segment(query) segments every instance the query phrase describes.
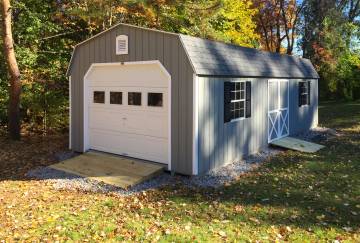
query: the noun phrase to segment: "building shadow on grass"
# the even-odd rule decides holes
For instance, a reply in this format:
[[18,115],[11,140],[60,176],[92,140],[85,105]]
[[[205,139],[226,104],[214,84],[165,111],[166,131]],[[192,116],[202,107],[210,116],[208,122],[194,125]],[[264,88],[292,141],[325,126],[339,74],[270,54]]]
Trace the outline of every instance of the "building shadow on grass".
[[[221,203],[222,207],[218,209],[215,207],[211,210],[221,210],[226,220],[237,222],[243,221],[251,224],[282,225],[291,225],[305,229],[322,228],[333,228],[358,230],[360,226],[358,211],[360,196],[359,192],[360,162],[358,158],[353,158],[353,154],[359,154],[360,147],[344,137],[336,140],[326,142],[327,148],[314,155],[291,152],[284,153],[273,158],[257,170],[247,174],[231,185],[217,189],[207,190],[201,188],[190,190],[186,188],[168,188],[171,200],[184,202],[189,205],[214,205],[214,201]],[[243,207],[244,211],[236,212],[233,208],[237,205]],[[196,218],[207,220],[208,215],[197,214]],[[170,193],[176,189],[177,193]],[[255,217],[259,222],[254,222]]]

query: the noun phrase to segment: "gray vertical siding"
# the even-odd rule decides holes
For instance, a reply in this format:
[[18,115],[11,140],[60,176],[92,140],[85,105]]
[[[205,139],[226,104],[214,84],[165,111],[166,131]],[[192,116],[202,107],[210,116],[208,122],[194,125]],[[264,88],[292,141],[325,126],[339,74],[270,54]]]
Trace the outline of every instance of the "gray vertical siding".
[[[171,75],[172,128],[171,135],[172,168],[175,172],[192,175],[192,152],[193,121],[193,65],[205,62],[204,53],[198,53],[198,47],[194,48],[189,53],[189,47],[185,50],[178,35],[124,25],[119,25],[77,46],[69,73],[71,77],[72,115],[71,125],[72,129],[71,140],[73,150],[83,152],[83,101],[84,97],[83,88],[83,78],[92,63],[128,62],[154,60],[159,60]],[[240,159],[244,156],[254,153],[268,146],[267,139],[268,120],[267,116],[268,106],[267,92],[268,78],[229,78],[205,77],[198,77],[198,130],[198,147],[199,173],[203,173],[220,166]],[[224,82],[233,80],[252,81],[252,114],[251,118],[224,124]],[[318,113],[318,86],[317,79],[311,80],[311,105],[298,107],[298,83],[302,79],[292,79],[289,84],[290,90],[289,114],[290,136],[306,131],[311,127],[317,125]],[[129,38],[129,55],[116,55],[115,46],[116,35],[127,34]],[[233,63],[225,59],[216,69],[214,75],[227,63]],[[205,65],[214,65],[213,60],[208,60]],[[216,55],[222,57],[216,50],[211,49]],[[240,71],[249,71],[241,65]],[[192,65],[187,55],[194,60]],[[264,70],[255,70],[262,74]],[[209,73],[205,75],[213,75]]]
[[[198,123],[199,131],[198,152],[199,150],[198,158],[199,174],[204,173],[219,166],[236,161],[247,155],[252,154],[268,146],[268,136],[267,132],[268,120],[267,116],[268,106],[268,96],[267,91],[268,79],[248,78],[235,79],[227,78],[203,77],[198,77],[198,104],[199,114]],[[252,117],[242,120],[226,123],[224,125],[224,82],[236,80],[241,81],[252,81]],[[311,97],[311,105],[306,107],[298,107],[298,80],[289,80],[290,104],[289,103],[290,112],[290,134],[293,135],[298,133],[307,131],[311,126],[317,125],[317,80],[312,80]]]
[[311,90],[310,105],[299,107],[298,104],[298,82],[302,81],[304,80],[296,79],[298,80],[293,80],[290,84],[290,135],[295,135],[303,132],[309,129],[318,125],[318,80],[316,79],[308,80],[311,81]]
[[[72,95],[72,136],[71,138],[73,150],[83,152],[83,80],[84,76],[92,63],[101,63],[154,60],[159,60],[171,75],[172,119],[171,149],[172,153],[172,169],[176,172],[184,174],[192,174],[192,146],[193,108],[192,104],[193,80],[193,70],[191,65],[181,44],[179,36],[171,34],[122,25],[119,25],[114,28],[78,46],[73,57],[73,63],[70,70]],[[116,36],[122,34],[129,35],[129,54],[120,56],[116,55],[115,46]]]

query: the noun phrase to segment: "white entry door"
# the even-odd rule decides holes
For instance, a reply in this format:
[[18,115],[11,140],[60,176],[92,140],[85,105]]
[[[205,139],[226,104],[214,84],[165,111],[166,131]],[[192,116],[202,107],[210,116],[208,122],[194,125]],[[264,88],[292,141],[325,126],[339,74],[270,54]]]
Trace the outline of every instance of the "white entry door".
[[268,141],[269,143],[280,138],[288,136],[290,131],[289,130],[289,80],[278,79],[280,80],[269,80],[268,83]]
[[170,110],[169,97],[169,83],[167,77],[161,74],[157,65],[125,65],[121,66],[110,66],[96,67],[89,76],[88,99],[88,148],[96,150],[167,164],[169,163],[169,114]]

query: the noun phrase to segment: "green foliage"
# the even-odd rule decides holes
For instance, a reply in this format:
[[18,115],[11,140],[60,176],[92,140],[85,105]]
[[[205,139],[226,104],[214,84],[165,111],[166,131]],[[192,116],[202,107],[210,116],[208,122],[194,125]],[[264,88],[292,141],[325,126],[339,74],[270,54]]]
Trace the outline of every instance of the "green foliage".
[[[360,52],[359,38],[360,28],[356,19],[350,16],[356,16],[356,11],[349,15],[348,11],[352,8],[346,4],[350,1],[343,1],[340,3],[333,2],[333,4],[320,5],[315,1],[311,0],[306,3],[304,14],[303,12],[304,30],[303,37],[301,42],[305,57],[310,58],[317,69],[321,78],[320,81],[320,97],[323,99],[341,99],[352,100],[360,98],[360,68],[359,64]],[[343,4],[348,7],[341,8],[341,4]]]
[[360,99],[360,52],[353,52],[351,53],[346,53],[343,55],[341,57],[336,68],[336,72],[338,77],[338,85],[341,89],[339,90],[347,100]]
[[354,98],[354,92],[360,85],[360,66],[358,61],[360,57],[360,53],[359,50],[355,49],[357,47],[356,38],[359,28],[354,24],[346,22],[341,22],[341,19],[326,17],[324,21],[324,28],[322,32],[322,44],[315,46],[315,54],[314,56],[319,66],[319,73],[322,78],[321,83],[322,90],[321,94],[329,97],[344,98],[342,99],[353,100]]
[[[67,127],[68,97],[68,84],[65,74],[72,51],[75,44],[120,22],[185,34],[252,47],[257,47],[263,42],[257,32],[259,27],[254,19],[259,12],[260,7],[247,0],[117,0],[63,0],[59,1],[43,0],[25,0],[21,1],[12,1],[13,7],[13,32],[16,54],[20,69],[23,88],[21,105],[22,119],[29,128],[46,132],[53,129],[58,130]],[[304,56],[310,58],[316,66],[321,76],[320,87],[321,98],[341,98],[352,99],[359,98],[359,26],[356,21],[358,12],[351,10],[350,0],[341,2],[346,7],[341,7],[339,3],[335,1],[330,4],[320,5],[314,0],[308,0],[302,14],[302,20],[304,29],[302,41]],[[4,57],[0,54],[0,125],[7,124],[8,78]]]
[[[29,128],[39,130],[46,132],[51,129],[62,129],[67,123],[67,116],[63,116],[67,113],[68,102],[67,91],[68,86],[65,74],[66,69],[74,41],[70,35],[63,39],[62,36],[56,37],[57,34],[70,31],[65,23],[64,19],[59,18],[60,10],[58,5],[52,1],[32,0],[17,2],[13,2],[13,33],[17,60],[21,71],[22,89],[22,98],[21,105],[22,119]],[[8,79],[5,65],[0,65],[0,91],[1,95],[0,104],[0,115],[2,126],[7,122],[6,115],[8,95]]]
[[[13,32],[16,54],[21,73],[22,87],[23,88],[21,105],[22,119],[28,128],[42,131],[57,130],[67,127],[67,116],[68,98],[68,84],[65,75],[68,62],[75,44],[104,30],[119,22],[123,22],[136,25],[219,40],[250,46],[256,46],[257,36],[254,31],[255,26],[251,19],[255,12],[249,1],[220,0],[202,1],[186,0],[127,0],[123,1],[103,0],[81,0],[77,1],[71,0],[54,1],[48,0],[25,0],[23,1],[13,1]],[[3,126],[7,121],[8,81],[5,63],[0,55],[0,122]]]

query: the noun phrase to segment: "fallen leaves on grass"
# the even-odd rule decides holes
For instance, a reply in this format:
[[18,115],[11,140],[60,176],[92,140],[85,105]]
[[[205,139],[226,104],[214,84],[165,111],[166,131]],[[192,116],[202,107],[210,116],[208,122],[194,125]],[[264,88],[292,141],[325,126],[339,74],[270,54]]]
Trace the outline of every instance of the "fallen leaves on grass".
[[168,241],[176,242],[205,241],[211,242],[228,241],[268,242],[297,241],[319,242],[324,241],[339,241],[360,242],[358,213],[360,196],[358,191],[359,179],[360,129],[350,131],[343,131],[343,136],[327,141],[327,148],[314,155],[307,155],[295,152],[282,153],[268,161],[253,172],[242,175],[235,183],[219,189],[190,188],[177,185],[141,193],[133,196],[125,197],[110,193],[102,194],[62,191],[56,191],[48,181],[31,181],[23,176],[27,170],[35,166],[51,164],[57,151],[66,150],[66,138],[26,138],[21,142],[12,143],[4,139],[0,141],[2,148],[0,152],[0,239],[6,242],[21,241],[74,241],[78,242],[95,241],[140,241],[145,242]]

